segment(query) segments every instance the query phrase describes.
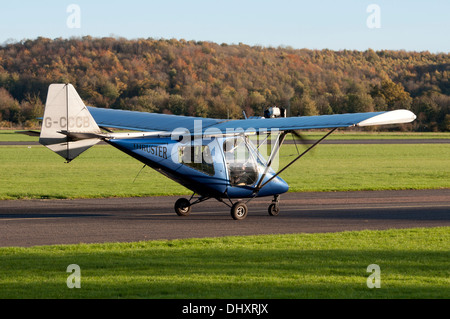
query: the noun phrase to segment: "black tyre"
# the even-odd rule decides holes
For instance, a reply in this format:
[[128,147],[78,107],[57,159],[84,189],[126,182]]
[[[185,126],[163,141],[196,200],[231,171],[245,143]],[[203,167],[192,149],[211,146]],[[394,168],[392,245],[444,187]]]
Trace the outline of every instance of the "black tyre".
[[268,210],[269,215],[273,216],[277,216],[278,215],[280,210],[279,211],[279,206],[277,204],[273,203],[269,205]]
[[181,198],[176,201],[174,206],[176,214],[179,216],[188,216],[191,210],[190,201],[184,198]]
[[248,211],[247,206],[243,203],[238,202],[234,204],[231,209],[231,215],[233,219],[238,220],[242,220],[246,218]]

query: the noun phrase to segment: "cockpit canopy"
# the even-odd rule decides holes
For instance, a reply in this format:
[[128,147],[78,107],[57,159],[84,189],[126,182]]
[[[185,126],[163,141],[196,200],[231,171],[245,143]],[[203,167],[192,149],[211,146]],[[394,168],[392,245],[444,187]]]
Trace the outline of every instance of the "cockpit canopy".
[[258,180],[258,173],[257,164],[245,140],[246,139],[241,136],[234,137],[225,139],[223,146],[225,162],[229,172],[229,177],[231,186],[246,186],[253,185]]

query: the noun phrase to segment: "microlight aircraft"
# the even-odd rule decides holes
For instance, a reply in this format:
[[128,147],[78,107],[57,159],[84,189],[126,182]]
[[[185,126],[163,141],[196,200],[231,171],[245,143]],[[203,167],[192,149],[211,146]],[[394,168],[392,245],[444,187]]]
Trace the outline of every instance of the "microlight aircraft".
[[[256,197],[273,197],[267,211],[271,216],[279,215],[279,195],[288,191],[288,185],[279,175],[338,128],[407,123],[413,121],[416,117],[413,113],[407,110],[313,116],[266,118],[247,118],[239,120],[212,119],[90,107],[85,105],[73,86],[69,84],[53,84],[49,85],[39,142],[70,162],[83,152],[100,141],[104,141],[194,192],[190,199],[180,198],[174,203],[175,212],[180,216],[188,216],[192,206],[209,199],[215,199],[230,207],[232,219],[239,220],[246,218],[248,211],[247,204]],[[297,131],[306,129],[330,129],[330,131],[276,173],[272,166],[288,133],[298,135]],[[255,145],[251,138],[254,135],[265,136],[265,141],[272,140],[271,152],[265,158],[260,151],[261,144]],[[131,132],[114,132],[110,129],[124,129]],[[268,112],[269,116],[280,112]]]

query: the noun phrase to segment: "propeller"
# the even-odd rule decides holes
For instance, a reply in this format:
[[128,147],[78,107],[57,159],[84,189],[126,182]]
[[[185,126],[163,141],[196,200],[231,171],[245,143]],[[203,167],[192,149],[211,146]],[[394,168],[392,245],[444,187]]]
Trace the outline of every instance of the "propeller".
[[[290,132],[292,137],[297,151],[297,154],[300,154],[296,141],[298,141],[303,145],[307,147],[314,143],[298,130],[293,130],[291,131]],[[313,149],[312,151],[314,151]]]
[[305,135],[301,134],[299,130],[293,130],[289,132],[298,140],[302,143],[302,144],[307,145],[311,144],[311,140],[307,139]]

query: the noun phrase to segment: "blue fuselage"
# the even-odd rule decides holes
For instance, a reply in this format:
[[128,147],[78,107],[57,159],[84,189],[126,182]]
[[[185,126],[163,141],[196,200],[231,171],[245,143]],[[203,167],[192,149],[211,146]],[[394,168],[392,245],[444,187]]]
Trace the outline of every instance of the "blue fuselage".
[[[193,140],[185,143],[167,138],[113,139],[106,141],[110,144],[196,193],[206,197],[223,198],[247,198],[255,196],[255,187],[265,171],[265,161],[256,149],[253,144],[240,137],[215,137],[208,139]],[[259,190],[256,196],[272,196],[288,192],[288,185],[282,178],[276,177]],[[269,169],[265,176],[262,184],[275,175],[273,170]],[[231,143],[232,147],[226,146]]]

